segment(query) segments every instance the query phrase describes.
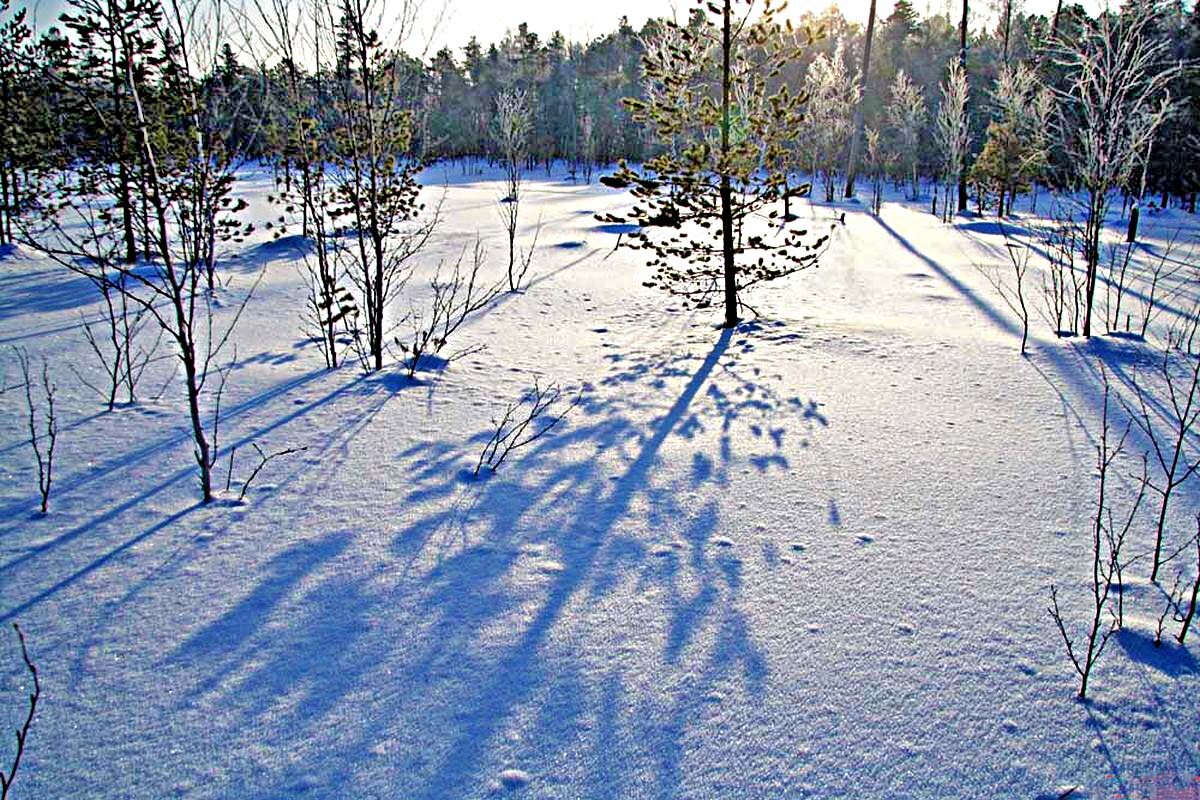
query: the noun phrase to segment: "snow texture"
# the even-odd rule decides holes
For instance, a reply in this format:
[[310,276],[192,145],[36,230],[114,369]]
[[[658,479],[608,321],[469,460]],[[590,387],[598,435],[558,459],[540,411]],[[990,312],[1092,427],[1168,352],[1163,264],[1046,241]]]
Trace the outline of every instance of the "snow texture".
[[[754,295],[762,317],[729,331],[641,284],[648,272],[593,215],[627,206],[620,192],[529,175],[522,193],[522,239],[543,222],[530,290],[503,296],[460,333],[460,345],[487,349],[408,382],[399,371],[328,370],[299,331],[301,250],[262,231],[223,263],[227,314],[263,265],[267,272],[236,335],[239,359],[225,392],[222,446],[309,447],[267,466],[242,503],[200,507],[180,386],[171,382],[160,399],[106,413],[67,369],[94,370],[79,324],[97,308],[90,285],[20,248],[0,260],[0,343],[49,357],[60,394],[59,458],[50,514],[38,516],[20,392],[0,395],[0,621],[23,624],[46,691],[13,797],[474,798],[498,793],[541,798],[1003,798],[1132,796],[1145,781],[1200,775],[1200,683],[1195,646],[1150,644],[1160,596],[1138,569],[1126,600],[1130,621],[1097,666],[1091,703],[1075,700],[1076,681],[1046,610],[1048,584],[1057,583],[1070,622],[1085,614],[1101,358],[1124,393],[1136,368],[1153,371],[1156,347],[1128,338],[1054,339],[1036,318],[1028,358],[1019,356],[1020,324],[975,265],[1008,263],[995,222],[968,217],[951,227],[893,195],[877,219],[855,203],[803,207],[818,222],[847,215],[821,265]],[[584,389],[584,401],[554,432],[519,452],[488,480],[465,480],[491,430],[488,421],[537,377]],[[445,190],[445,223],[426,266],[484,232],[495,277],[503,267],[496,175],[463,178],[455,166],[425,176],[431,198]],[[13,727],[26,686],[14,642],[0,641],[0,729]],[[1143,219],[1148,255],[1193,218],[1174,211]],[[258,219],[276,217],[266,171],[244,175]],[[1188,486],[1170,523],[1174,543],[1189,534],[1197,493]],[[171,379],[172,359],[159,360],[144,383],[149,395]],[[1113,496],[1129,500],[1133,451]],[[238,457],[232,492],[253,464]]]

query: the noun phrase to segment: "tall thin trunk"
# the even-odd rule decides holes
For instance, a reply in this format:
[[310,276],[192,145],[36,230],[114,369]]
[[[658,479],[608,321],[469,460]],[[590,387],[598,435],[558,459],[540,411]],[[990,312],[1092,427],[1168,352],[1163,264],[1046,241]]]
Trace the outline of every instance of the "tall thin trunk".
[[12,215],[9,185],[10,181],[10,170],[3,160],[4,156],[0,154],[0,244],[5,244],[11,242],[11,215]]
[[724,327],[731,328],[738,323],[738,308],[733,233],[732,191],[727,159],[730,147],[731,107],[731,57],[732,41],[731,18],[731,0],[724,0],[723,8],[722,55],[722,80],[721,167],[720,190],[724,271],[725,317]]
[[1004,15],[1002,41],[1002,53],[1003,63],[1007,66],[1010,60],[1010,47],[1012,12],[1012,0],[1005,0],[1004,9]]
[[[963,0],[962,7],[962,16],[960,24],[960,49],[959,54],[960,64],[963,69],[964,77],[967,77],[967,51],[969,0]],[[965,153],[964,155],[964,167],[960,173],[958,187],[958,209],[961,213],[967,209],[968,197],[965,162]]]
[[865,120],[863,106],[868,93],[871,50],[876,17],[876,0],[871,0],[861,63],[861,92],[854,114],[854,127],[848,156],[846,185],[844,195],[847,198],[853,197],[861,144],[865,134]]

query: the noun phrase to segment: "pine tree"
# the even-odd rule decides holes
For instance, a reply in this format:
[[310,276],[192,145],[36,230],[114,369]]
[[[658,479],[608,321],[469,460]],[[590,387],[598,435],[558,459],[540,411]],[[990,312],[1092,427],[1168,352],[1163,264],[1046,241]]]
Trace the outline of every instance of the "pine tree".
[[[637,204],[625,215],[603,215],[602,221],[637,224],[628,246],[647,250],[655,275],[646,285],[660,287],[702,308],[719,296],[723,299],[725,328],[738,324],[743,290],[814,265],[828,234],[809,239],[806,231],[779,219],[777,204],[785,198],[807,195],[810,186],[788,187],[785,175],[775,168],[791,134],[803,123],[805,98],[781,86],[771,90],[768,85],[801,50],[790,24],[777,21],[775,5],[768,0],[757,13],[752,0],[724,0],[723,4],[700,3],[688,25],[667,24],[665,31],[678,44],[646,52],[644,74],[651,87],[646,100],[630,99],[625,102],[635,118],[653,130],[664,150],[638,169],[622,161],[615,175],[601,179],[610,188],[631,188]],[[810,44],[816,36],[811,32],[801,38]],[[760,214],[773,222],[758,224]]]

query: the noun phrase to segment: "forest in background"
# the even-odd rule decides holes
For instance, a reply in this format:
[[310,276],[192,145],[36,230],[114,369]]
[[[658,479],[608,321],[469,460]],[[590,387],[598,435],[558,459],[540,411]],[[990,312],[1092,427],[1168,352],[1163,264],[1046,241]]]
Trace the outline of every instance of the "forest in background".
[[[637,31],[623,19],[614,31],[585,43],[568,41],[560,32],[545,37],[520,22],[503,41],[487,44],[473,38],[457,51],[445,47],[425,60],[394,49],[388,65],[394,84],[387,101],[412,116],[408,154],[425,163],[440,159],[501,159],[495,132],[498,98],[506,92],[522,91],[530,109],[530,129],[524,153],[527,168],[564,163],[571,174],[590,181],[593,166],[625,159],[639,163],[663,147],[629,112],[622,99],[647,97],[641,64],[647,44],[661,35],[663,23],[653,19]],[[795,90],[810,89],[812,129],[795,131],[796,169],[806,172],[828,171],[831,183],[845,167],[855,92],[861,92],[864,123],[880,135],[881,169],[899,180],[915,169],[918,176],[935,176],[941,171],[935,124],[948,63],[960,56],[960,22],[947,12],[921,17],[908,0],[899,0],[890,14],[877,22],[867,81],[860,78],[865,27],[846,20],[836,8],[802,16],[795,29],[817,36],[774,80]],[[39,168],[95,157],[120,160],[116,149],[132,146],[105,131],[104,112],[119,115],[127,100],[113,24],[95,21],[136,16],[138,4],[124,0],[109,11],[98,0],[79,0],[57,24],[36,37],[22,13],[6,4],[0,17],[7,46],[0,51],[0,154],[5,209],[21,206],[22,187]],[[277,3],[243,8],[241,24],[227,24],[223,43],[195,64],[205,69],[204,92],[227,147],[244,158],[269,159],[286,172],[298,157],[296,129],[305,123],[334,138],[337,83],[346,78],[349,41],[337,30],[343,19]],[[1004,114],[994,92],[1005,65],[1025,64],[1050,86],[1065,80],[1054,60],[1055,42],[1075,42],[1094,21],[1079,5],[1062,6],[1054,19],[1025,13],[1011,1],[989,11],[986,23],[968,14],[967,73],[970,137],[967,169],[986,148],[989,124]],[[1176,110],[1160,131],[1149,162],[1146,187],[1193,210],[1200,177],[1200,77],[1187,70],[1173,82]],[[1149,31],[1176,63],[1200,59],[1200,12],[1175,3],[1156,5]],[[916,138],[898,128],[888,111],[901,72],[923,100]],[[172,118],[170,80],[148,59],[138,64],[146,102],[161,105],[157,117]],[[1069,182],[1069,155],[1051,148],[1039,177],[1057,186]],[[95,88],[90,99],[68,89],[82,84]]]

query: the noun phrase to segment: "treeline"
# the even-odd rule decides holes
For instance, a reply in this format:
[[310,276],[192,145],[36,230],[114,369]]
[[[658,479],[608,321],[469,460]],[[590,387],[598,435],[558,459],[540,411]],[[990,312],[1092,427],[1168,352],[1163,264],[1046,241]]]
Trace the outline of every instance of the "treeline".
[[[526,154],[527,166],[565,162],[577,173],[622,158],[640,162],[654,152],[655,146],[620,100],[647,96],[641,65],[646,43],[657,40],[663,24],[652,20],[637,31],[623,19],[615,31],[587,43],[569,42],[558,32],[545,39],[521,22],[503,41],[485,45],[473,38],[460,50],[443,49],[424,62],[397,49],[388,68],[403,90],[389,93],[412,117],[411,156],[422,159],[500,157],[493,132],[499,95],[521,89],[530,99],[532,122]],[[96,124],[98,97],[87,99],[62,90],[69,83],[114,88],[103,108],[120,114],[121,64],[111,56],[120,49],[119,32],[103,25],[89,31],[81,20],[114,15],[102,3],[82,2],[35,40],[21,11],[12,11],[5,0],[0,57],[0,186],[6,208],[20,203],[22,174],[46,160],[101,156],[124,143],[107,139]],[[835,9],[801,18],[797,26],[824,34],[775,78],[798,89],[812,83],[812,66],[834,71],[833,79],[859,88],[865,125],[883,134],[881,149],[921,175],[939,174],[936,119],[948,62],[960,54],[959,21],[943,14],[919,17],[909,0],[901,0],[876,27],[867,79],[859,76],[865,31]],[[304,10],[290,12],[297,18],[271,19],[287,9],[277,4],[244,10],[251,32],[211,53],[206,95],[221,104],[231,147],[247,157],[274,160],[286,167],[300,117],[331,131],[337,124],[328,117],[349,54],[340,51],[336,9],[325,19],[303,20]],[[993,95],[1004,65],[1031,64],[1044,82],[1054,83],[1052,31],[1057,25],[1058,42],[1074,42],[1092,21],[1079,5],[1062,8],[1055,18],[1025,14],[1006,3],[994,24],[970,23],[966,65],[971,136],[967,165],[973,164],[986,147],[988,126],[1003,112]],[[1200,177],[1195,140],[1200,127],[1200,91],[1191,72],[1172,91],[1186,100],[1168,122],[1150,159],[1149,189],[1192,200]],[[1151,34],[1164,40],[1173,59],[1186,61],[1200,57],[1200,15],[1177,4],[1157,7]],[[887,141],[896,131],[888,109],[901,73],[915,89],[927,109],[914,142]],[[820,129],[844,132],[840,142],[824,143],[808,160],[845,161],[849,125],[833,110]],[[152,102],[171,103],[173,95],[151,66],[139,63]],[[832,110],[813,103],[812,118],[828,117]],[[1051,159],[1060,165],[1070,154],[1053,152]]]

